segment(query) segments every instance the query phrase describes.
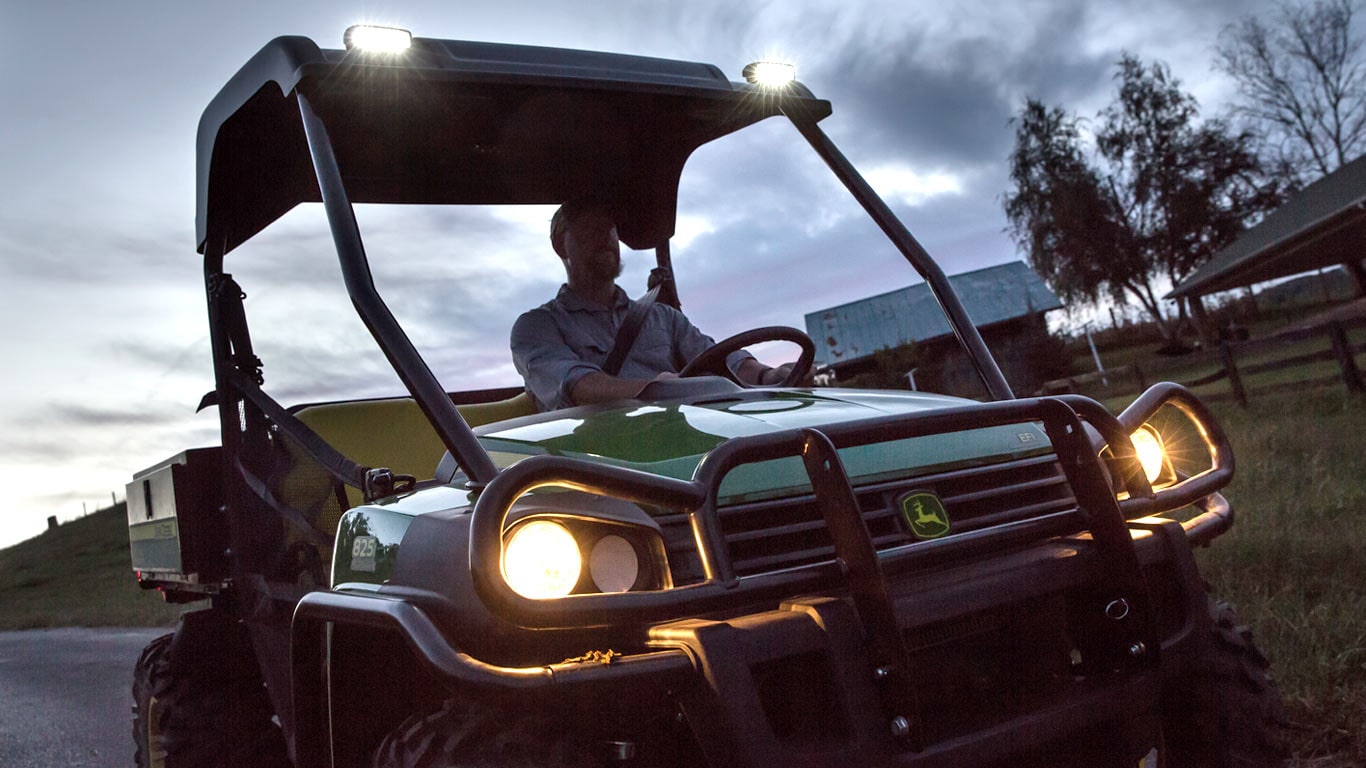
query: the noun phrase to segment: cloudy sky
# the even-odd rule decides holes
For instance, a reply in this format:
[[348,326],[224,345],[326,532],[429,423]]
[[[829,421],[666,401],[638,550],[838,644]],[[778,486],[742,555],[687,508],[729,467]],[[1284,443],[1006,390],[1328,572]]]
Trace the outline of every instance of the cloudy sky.
[[[950,274],[1017,259],[1000,209],[1012,136],[1008,121],[1027,95],[1091,116],[1111,98],[1113,64],[1123,50],[1167,63],[1212,116],[1230,97],[1229,84],[1209,68],[1217,32],[1242,14],[1264,10],[1260,2],[1033,0],[1010,2],[645,0],[376,2],[256,2],[0,0],[0,320],[4,328],[0,404],[1,548],[42,532],[49,514],[67,520],[109,503],[136,471],[188,447],[217,443],[216,418],[193,409],[212,384],[200,262],[194,243],[194,138],[200,112],[237,67],[275,35],[300,34],[339,48],[344,27],[361,19],[407,26],[419,35],[604,50],[712,62],[734,77],[751,59],[781,57],[798,63],[800,78],[836,110],[823,126]],[[918,281],[789,126],[774,119],[745,137],[699,151],[685,171],[674,257],[685,311],[717,338],[761,324],[803,325],[803,314]],[[563,275],[544,238],[549,208],[486,211],[363,208],[358,214],[380,288],[448,390],[519,384],[506,350],[506,333],[518,311],[550,298]],[[284,402],[400,393],[401,387],[348,306],[321,212],[306,206],[230,255],[228,266],[249,294],[248,311],[270,390]],[[626,253],[628,292],[641,292],[647,255]]]

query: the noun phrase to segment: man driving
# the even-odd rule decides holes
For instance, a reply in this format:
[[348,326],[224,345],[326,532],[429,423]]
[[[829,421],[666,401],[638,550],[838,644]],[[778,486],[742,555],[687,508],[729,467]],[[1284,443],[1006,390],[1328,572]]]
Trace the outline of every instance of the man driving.
[[[565,267],[567,279],[554,299],[519,316],[511,331],[511,347],[514,363],[540,411],[635,397],[653,380],[674,378],[687,363],[715,342],[697,329],[680,311],[664,303],[653,303],[636,310],[638,330],[633,341],[619,342],[618,335],[636,303],[615,282],[622,269],[615,215],[607,205],[592,200],[566,202],[552,216],[550,242]],[[742,350],[727,355],[726,364],[739,381],[752,385],[775,384],[785,380],[792,365],[769,368]],[[621,360],[615,371],[604,370],[611,356]],[[614,348],[621,342],[624,349],[613,355]]]

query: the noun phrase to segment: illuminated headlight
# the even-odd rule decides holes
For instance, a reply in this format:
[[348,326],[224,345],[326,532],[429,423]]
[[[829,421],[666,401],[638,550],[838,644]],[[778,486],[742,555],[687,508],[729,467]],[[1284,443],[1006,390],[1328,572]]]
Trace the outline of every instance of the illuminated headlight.
[[347,50],[357,50],[384,53],[401,53],[412,46],[412,34],[409,30],[398,28],[362,24],[349,27],[344,34],[344,44]]
[[789,63],[770,61],[757,61],[745,66],[742,73],[745,80],[751,84],[768,89],[780,89],[788,85],[796,80],[796,66]]
[[563,525],[545,520],[533,520],[514,529],[505,542],[502,565],[504,578],[511,589],[528,599],[551,599],[563,597],[571,593],[578,582],[582,571],[582,561],[578,544],[571,533]]
[[1156,429],[1147,424],[1143,424],[1131,436],[1137,457],[1150,484],[1156,484],[1164,475],[1164,470],[1167,463],[1164,444]]

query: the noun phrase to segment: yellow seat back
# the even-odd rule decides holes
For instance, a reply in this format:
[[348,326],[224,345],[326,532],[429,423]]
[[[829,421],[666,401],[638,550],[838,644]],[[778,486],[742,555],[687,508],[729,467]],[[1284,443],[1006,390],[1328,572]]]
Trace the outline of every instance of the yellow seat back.
[[[300,409],[295,416],[346,457],[359,464],[370,467],[387,467],[397,474],[412,475],[420,480],[433,477],[446,448],[412,397],[386,399],[313,405]],[[456,406],[470,427],[535,413],[534,401],[524,392],[505,400]],[[361,502],[360,491],[347,487],[348,502],[353,506]],[[334,533],[339,519],[323,521],[323,526],[328,533]]]

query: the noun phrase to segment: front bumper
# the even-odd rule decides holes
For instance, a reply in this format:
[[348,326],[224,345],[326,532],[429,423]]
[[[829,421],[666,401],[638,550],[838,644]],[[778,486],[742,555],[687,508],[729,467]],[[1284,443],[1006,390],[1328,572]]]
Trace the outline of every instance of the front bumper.
[[[989,571],[968,565],[888,575],[890,593],[909,652],[907,673],[894,679],[870,659],[865,627],[850,597],[819,595],[789,600],[768,609],[723,619],[686,619],[655,624],[640,639],[640,651],[524,668],[490,665],[456,649],[425,611],[408,601],[371,594],[316,592],[305,597],[295,613],[293,656],[299,766],[322,765],[328,741],[324,638],[329,623],[397,630],[436,682],[453,691],[484,691],[490,695],[628,700],[667,697],[675,703],[711,765],[829,765],[976,766],[1047,753],[1080,737],[1102,733],[1111,743],[1138,742],[1154,732],[1152,721],[1165,687],[1189,674],[1205,616],[1205,596],[1191,553],[1192,540],[1227,525],[1233,512],[1220,496],[1212,496],[1202,514],[1183,524],[1153,517],[1131,523],[1135,549],[1143,569],[1166,586],[1154,604],[1161,649],[1127,663],[1074,664],[1073,647],[1060,646],[1086,622],[1103,623],[1103,619],[1079,615],[1078,601],[1103,570],[1090,537],[1061,539],[993,560]],[[918,712],[891,711],[885,689],[890,685],[910,685]],[[897,716],[907,717],[907,733],[895,734]]]

